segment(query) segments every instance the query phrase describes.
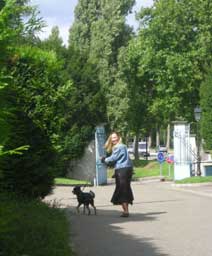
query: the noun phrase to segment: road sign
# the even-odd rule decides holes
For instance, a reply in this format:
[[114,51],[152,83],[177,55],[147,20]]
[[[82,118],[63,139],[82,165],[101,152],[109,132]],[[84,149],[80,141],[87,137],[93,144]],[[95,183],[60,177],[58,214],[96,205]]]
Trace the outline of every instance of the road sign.
[[165,158],[163,152],[158,152],[157,157],[157,161],[159,161],[161,163],[165,161]]
[[171,155],[166,158],[166,162],[170,164],[174,163],[174,157],[175,156]]

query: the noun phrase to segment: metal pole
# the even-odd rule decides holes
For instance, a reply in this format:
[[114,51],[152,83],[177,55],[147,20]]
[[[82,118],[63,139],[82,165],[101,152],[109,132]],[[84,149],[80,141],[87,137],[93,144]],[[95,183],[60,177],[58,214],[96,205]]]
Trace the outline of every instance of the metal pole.
[[201,176],[201,168],[200,164],[201,164],[200,147],[200,134],[199,127],[199,123],[197,120],[197,176]]
[[160,163],[160,178],[162,178],[162,163]]

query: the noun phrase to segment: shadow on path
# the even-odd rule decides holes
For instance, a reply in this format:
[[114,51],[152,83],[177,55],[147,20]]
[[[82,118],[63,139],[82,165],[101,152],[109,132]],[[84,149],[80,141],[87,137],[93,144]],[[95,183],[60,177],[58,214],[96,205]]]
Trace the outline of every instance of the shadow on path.
[[[133,205],[141,205],[148,204],[157,203],[159,204],[164,203],[168,204],[166,203],[173,203],[178,202],[183,200],[155,200],[153,201],[144,201],[138,202],[138,201],[133,203]],[[98,209],[100,208],[104,208],[111,207],[111,203],[109,204],[102,204],[98,205]]]
[[75,208],[71,207],[65,209],[70,220],[72,237],[75,250],[79,256],[111,256],[115,255],[128,256],[169,256],[154,245],[154,239],[150,237],[146,237],[142,236],[142,223],[146,221],[155,221],[162,214],[166,214],[166,212],[158,212],[136,213],[132,213],[129,218],[120,218],[120,211],[110,210],[104,210],[98,207],[97,215],[91,215],[89,216],[80,214],[76,214]]

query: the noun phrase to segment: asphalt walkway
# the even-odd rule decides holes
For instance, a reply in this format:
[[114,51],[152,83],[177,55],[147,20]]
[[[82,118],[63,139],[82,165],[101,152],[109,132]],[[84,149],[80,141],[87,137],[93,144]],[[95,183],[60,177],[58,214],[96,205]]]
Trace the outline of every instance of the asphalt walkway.
[[120,207],[111,205],[110,201],[114,188],[114,184],[91,188],[85,188],[86,192],[92,189],[96,193],[95,203],[97,208],[98,214],[89,216],[76,213],[75,207],[77,203],[75,196],[71,192],[73,187],[57,187],[52,195],[45,199],[55,201],[62,207],[66,208],[69,219],[72,239],[72,243],[78,256],[132,256],[212,256],[212,244],[211,240],[212,232],[212,186],[190,187],[175,187],[170,183],[154,181],[155,182],[136,182],[132,184],[135,200],[133,205],[130,209],[131,214],[129,218],[119,218],[121,211]]

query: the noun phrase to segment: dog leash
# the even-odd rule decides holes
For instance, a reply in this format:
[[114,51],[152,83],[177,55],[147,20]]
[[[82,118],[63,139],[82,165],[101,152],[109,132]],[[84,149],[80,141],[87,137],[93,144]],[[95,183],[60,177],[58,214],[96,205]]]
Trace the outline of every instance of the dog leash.
[[89,184],[87,181],[87,183],[83,185],[82,191],[84,191],[85,187]]

